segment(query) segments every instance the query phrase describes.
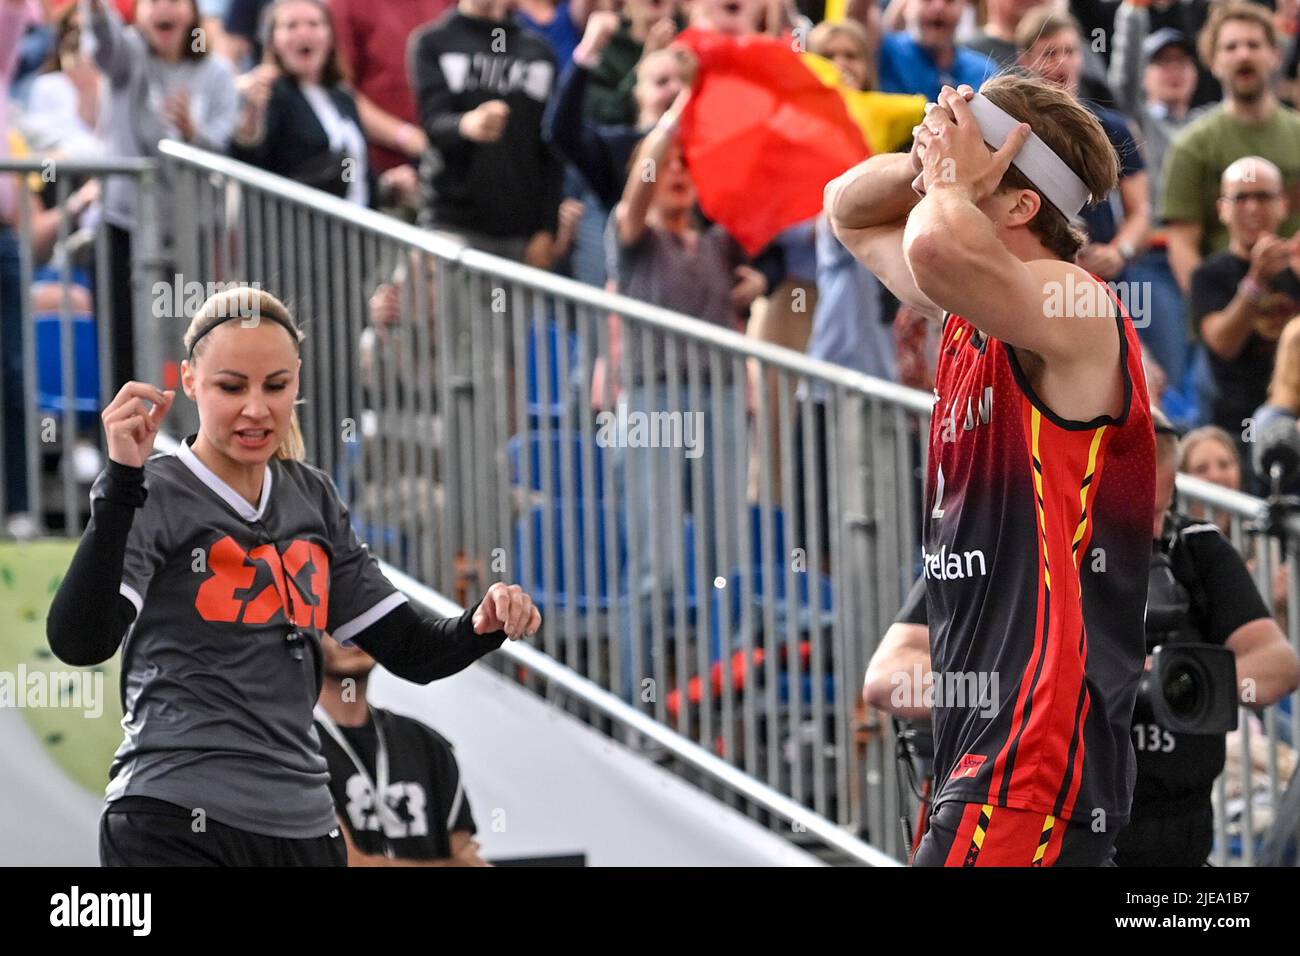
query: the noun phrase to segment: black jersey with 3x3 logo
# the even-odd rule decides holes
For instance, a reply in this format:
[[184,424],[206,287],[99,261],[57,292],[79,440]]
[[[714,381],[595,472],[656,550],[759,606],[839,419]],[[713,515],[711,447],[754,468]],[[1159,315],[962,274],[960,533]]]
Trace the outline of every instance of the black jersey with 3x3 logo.
[[[365,769],[365,775],[319,719],[316,726],[330,771],[330,789],[339,818],[348,825],[354,843],[365,853],[388,855],[402,859],[437,859],[451,856],[450,834],[458,831],[477,832],[452,745],[433,729],[412,718],[371,707],[372,720],[359,727],[336,726]],[[388,761],[383,813],[376,804],[373,783],[376,779],[378,742],[375,722],[381,724]]]

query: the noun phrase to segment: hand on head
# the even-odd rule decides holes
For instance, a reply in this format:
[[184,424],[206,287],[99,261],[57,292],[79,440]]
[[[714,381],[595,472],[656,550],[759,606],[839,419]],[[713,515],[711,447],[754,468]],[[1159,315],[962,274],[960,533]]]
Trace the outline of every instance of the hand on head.
[[928,104],[925,117],[917,131],[916,155],[922,167],[913,186],[922,196],[931,189],[949,187],[961,190],[972,203],[978,203],[994,193],[1011,163],[1031,134],[1028,123],[1022,123],[1010,132],[1000,149],[993,150],[985,143],[983,133],[968,104],[975,91],[967,85],[957,89],[945,86],[941,92],[938,104]]
[[[955,123],[955,117],[948,108],[935,102],[928,102],[924,109],[925,117],[919,125],[913,127],[912,131],[913,141],[911,153],[913,169],[919,174],[923,167],[923,158],[924,152],[932,136],[931,128],[925,125],[925,121],[933,111],[940,111],[946,116],[948,121]],[[965,83],[957,88],[963,99],[969,101],[974,95],[974,89]]]

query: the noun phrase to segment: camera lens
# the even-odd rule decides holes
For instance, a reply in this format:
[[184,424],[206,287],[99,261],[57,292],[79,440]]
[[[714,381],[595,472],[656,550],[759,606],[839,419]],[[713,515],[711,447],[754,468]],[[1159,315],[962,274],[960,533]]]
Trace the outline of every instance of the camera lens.
[[1173,714],[1182,719],[1193,720],[1200,716],[1206,705],[1206,692],[1207,683],[1201,670],[1191,661],[1180,661],[1167,673],[1163,686],[1165,700]]

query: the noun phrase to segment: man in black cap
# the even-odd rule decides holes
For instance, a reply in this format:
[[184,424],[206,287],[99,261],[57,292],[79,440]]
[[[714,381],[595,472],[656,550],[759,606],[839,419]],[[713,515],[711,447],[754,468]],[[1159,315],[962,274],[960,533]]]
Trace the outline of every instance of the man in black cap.
[[[1166,25],[1151,31],[1154,19],[1145,3],[1126,0],[1116,9],[1114,42],[1108,77],[1121,110],[1136,121],[1152,173],[1148,178],[1151,210],[1159,210],[1164,177],[1160,174],[1168,148],[1179,131],[1200,111],[1192,108],[1198,83],[1198,62],[1193,41],[1181,30]],[[1155,222],[1146,249],[1132,265],[1126,278],[1147,288],[1149,323],[1143,334],[1143,346],[1165,372],[1172,392],[1178,396],[1170,408],[1178,408],[1183,415],[1196,416],[1196,388],[1189,371],[1193,366],[1193,350],[1188,340],[1183,292],[1174,275],[1168,256],[1168,236],[1163,224]]]
[[[1150,20],[1148,8],[1125,2],[1116,11],[1114,45],[1109,70],[1109,80],[1121,110],[1136,121],[1142,134],[1148,163],[1153,170],[1160,170],[1169,144],[1188,119],[1198,79],[1197,61],[1193,41],[1180,30],[1168,26],[1149,33]],[[1150,176],[1152,208],[1158,208],[1160,178],[1159,174]]]

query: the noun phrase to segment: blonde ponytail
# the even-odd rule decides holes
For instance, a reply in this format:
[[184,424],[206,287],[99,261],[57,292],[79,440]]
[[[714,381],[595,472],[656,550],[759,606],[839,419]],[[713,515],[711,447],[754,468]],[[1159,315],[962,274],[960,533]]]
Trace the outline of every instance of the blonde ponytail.
[[305,442],[301,430],[297,409],[296,406],[292,411],[288,433],[276,450],[274,457],[280,460],[303,461],[306,456]]

